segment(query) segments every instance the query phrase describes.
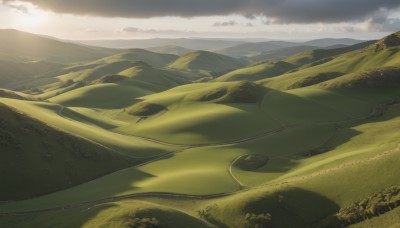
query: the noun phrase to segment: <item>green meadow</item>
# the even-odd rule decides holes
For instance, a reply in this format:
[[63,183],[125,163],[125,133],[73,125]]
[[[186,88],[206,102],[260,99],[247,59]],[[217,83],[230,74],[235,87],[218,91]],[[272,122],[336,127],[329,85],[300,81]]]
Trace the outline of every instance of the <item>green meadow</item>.
[[[0,78],[0,105],[0,145],[1,151],[0,182],[0,227],[319,227],[395,227],[399,224],[400,188],[400,46],[388,41],[388,37],[376,42],[368,42],[340,48],[306,51],[284,58],[253,63],[216,53],[175,47],[123,50],[94,48],[70,44],[35,37],[35,41],[50,48],[66,48],[71,50],[57,59],[66,59],[65,64],[54,63],[47,66],[45,72],[34,69],[35,75],[26,76],[25,68],[7,68],[18,73],[20,78]],[[21,57],[50,54],[27,49],[27,53],[15,53]],[[80,47],[87,56],[72,57]],[[398,33],[389,37],[400,39]]]

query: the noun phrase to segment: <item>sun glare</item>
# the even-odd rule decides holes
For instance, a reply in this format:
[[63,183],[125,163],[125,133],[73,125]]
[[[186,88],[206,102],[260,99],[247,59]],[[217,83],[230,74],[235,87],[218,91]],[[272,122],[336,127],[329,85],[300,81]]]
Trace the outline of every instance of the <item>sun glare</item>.
[[48,13],[39,9],[33,7],[29,7],[28,10],[15,12],[14,20],[14,26],[18,28],[22,28],[26,29],[33,28],[40,26],[46,21],[48,17]]
[[20,27],[24,27],[28,28],[40,26],[46,20],[47,16],[45,12],[35,11],[36,12],[24,13],[20,14],[16,19],[15,24],[16,22],[16,26]]

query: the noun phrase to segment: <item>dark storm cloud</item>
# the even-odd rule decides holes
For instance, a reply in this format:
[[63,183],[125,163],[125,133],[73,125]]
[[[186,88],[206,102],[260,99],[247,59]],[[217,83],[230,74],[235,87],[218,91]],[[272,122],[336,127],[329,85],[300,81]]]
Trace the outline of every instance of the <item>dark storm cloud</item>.
[[[238,14],[250,17],[253,15],[263,15],[272,19],[272,23],[305,23],[324,22],[328,23],[348,21],[361,20],[381,9],[392,9],[400,6],[400,0],[112,0],[21,0],[32,3],[42,8],[56,12],[80,15],[89,15],[109,17],[146,18],[152,17],[171,16],[188,17],[218,15]],[[9,2],[14,0],[4,0],[4,2]]]

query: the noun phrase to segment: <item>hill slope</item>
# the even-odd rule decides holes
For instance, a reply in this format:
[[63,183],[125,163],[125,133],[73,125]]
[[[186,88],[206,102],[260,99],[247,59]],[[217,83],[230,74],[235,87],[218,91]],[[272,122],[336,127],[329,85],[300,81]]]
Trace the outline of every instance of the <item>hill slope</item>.
[[[76,185],[139,162],[141,160],[135,160],[127,156],[124,156],[104,147],[82,138],[60,131],[15,110],[0,102],[0,142],[1,150],[0,157],[3,162],[0,168],[0,177],[1,181],[4,185],[0,190],[1,200],[16,200],[45,194]],[[27,184],[30,188],[26,188]]]
[[[330,80],[342,75],[357,72],[371,70],[382,67],[398,66],[400,63],[400,46],[394,45],[383,48],[375,48],[384,41],[389,37],[387,37],[371,45],[369,42],[360,44],[350,47],[350,49],[358,48],[355,50],[348,52],[348,48],[332,50],[327,50],[329,51],[333,51],[333,53],[345,51],[345,53],[332,56],[328,58],[305,65],[294,71],[272,78],[262,80],[262,83],[266,86],[282,90],[296,88],[320,83],[324,81]],[[286,60],[293,63],[290,59],[298,59],[290,57]],[[325,50],[322,53],[330,53]]]
[[280,75],[289,71],[295,68],[295,66],[289,63],[282,61],[274,62],[270,62],[266,61],[268,62],[263,62],[255,64],[242,68],[236,70],[228,73],[217,78],[215,81],[238,81],[243,80],[254,81],[263,79]]
[[194,50],[178,46],[172,45],[167,45],[169,46],[164,46],[147,48],[147,50],[158,53],[167,54],[171,54],[180,56],[194,51]]
[[142,61],[147,63],[155,67],[163,67],[174,61],[178,58],[178,56],[169,54],[162,54],[149,51],[142,49],[130,49],[130,50],[111,56],[96,61],[93,63],[110,63],[118,61]]
[[63,42],[56,40],[28,33],[18,31],[16,30],[4,29],[0,31],[0,55],[9,57],[18,57],[30,60],[46,60],[63,64],[94,60],[103,57],[119,52],[118,50],[109,49],[92,47]]
[[120,72],[119,75],[127,76],[129,78],[145,82],[163,87],[167,88],[171,88],[177,86],[189,83],[190,76],[186,74],[175,71],[169,70],[156,69],[144,63],[138,63],[137,65]]
[[268,42],[249,43],[241,44],[223,49],[218,50],[215,52],[225,55],[238,58],[241,57],[247,57],[256,56],[264,52],[283,48],[297,46],[300,44],[298,43],[293,42],[277,41],[266,41]]
[[[242,228],[259,227],[331,227],[364,226],[370,222],[376,227],[389,227],[399,222],[398,211],[400,204],[399,168],[400,158],[400,93],[399,68],[400,38],[395,34],[365,47],[332,56],[325,60],[302,65],[281,75],[255,82],[214,82],[186,84],[169,89],[135,79],[159,80],[145,73],[158,70],[138,61],[126,71],[126,75],[114,75],[102,77],[94,84],[54,97],[48,102],[35,102],[0,98],[7,105],[72,134],[87,138],[128,156],[145,159],[140,165],[128,167],[85,183],[50,194],[25,200],[0,203],[0,227],[99,227],[103,226],[150,227],[234,227]],[[260,72],[286,62],[260,63]],[[39,143],[42,138],[37,137],[34,143]]]
[[326,61],[330,60],[327,58],[331,57],[349,52],[356,50],[361,49],[375,42],[376,41],[369,41],[357,44],[347,47],[331,49],[318,49],[300,53],[297,54],[289,57],[285,59],[287,61],[295,65],[300,66],[311,63],[316,62],[316,61],[326,59],[325,62]]
[[191,71],[205,72],[213,74],[217,74],[222,73],[242,67],[244,64],[244,62],[240,60],[219,54],[214,53],[205,51],[198,51],[189,53],[179,58],[174,62],[168,65],[168,67],[174,69],[178,70]]

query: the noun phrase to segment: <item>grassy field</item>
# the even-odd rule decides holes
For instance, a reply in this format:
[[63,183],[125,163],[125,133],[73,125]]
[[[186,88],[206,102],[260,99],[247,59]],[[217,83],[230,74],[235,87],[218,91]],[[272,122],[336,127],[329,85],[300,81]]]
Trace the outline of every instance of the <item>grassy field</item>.
[[228,73],[217,78],[215,81],[238,81],[243,80],[254,81],[263,79],[280,75],[289,71],[295,68],[295,66],[289,63],[282,61],[276,62],[272,62],[266,61],[268,62],[263,62],[254,64]]
[[[6,90],[8,98],[0,98],[1,146],[8,149],[0,153],[3,161],[0,178],[8,184],[0,193],[0,227],[270,227],[314,227],[339,226],[337,216],[351,205],[398,184],[400,155],[400,95],[398,74],[399,46],[391,46],[383,39],[372,45],[366,44],[341,50],[334,49],[331,53],[303,53],[303,55],[330,56],[328,61],[303,65],[289,72],[275,72],[283,62],[264,62],[229,73],[243,75],[235,79],[266,77],[272,72],[274,77],[255,82],[245,81],[190,83],[196,77],[178,70],[218,72],[238,65],[229,58],[206,52],[189,53],[179,58],[173,55],[163,55],[135,49],[90,63],[73,66],[71,73],[65,68],[50,78],[61,81],[78,78],[88,82],[85,86],[54,95],[55,81],[37,83],[47,91],[33,95]],[[346,224],[360,227],[393,226],[400,221],[397,205],[383,214],[361,222]],[[225,64],[216,66],[207,61],[214,57]],[[161,68],[176,59],[169,67],[176,70]],[[382,207],[377,202],[374,208]],[[154,60],[151,64],[145,58]]]
[[179,58],[167,67],[178,70],[197,72],[201,72],[213,74],[225,73],[226,72],[237,69],[245,65],[245,63],[238,59],[211,52],[203,51],[195,51],[197,52],[192,52],[184,55]]

